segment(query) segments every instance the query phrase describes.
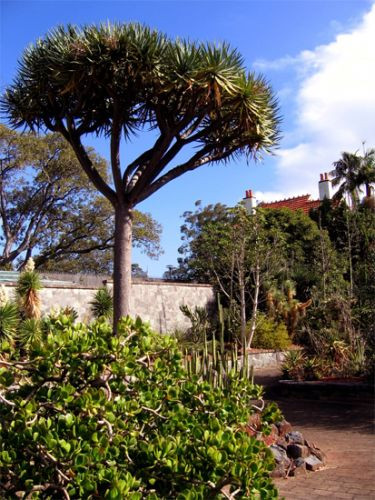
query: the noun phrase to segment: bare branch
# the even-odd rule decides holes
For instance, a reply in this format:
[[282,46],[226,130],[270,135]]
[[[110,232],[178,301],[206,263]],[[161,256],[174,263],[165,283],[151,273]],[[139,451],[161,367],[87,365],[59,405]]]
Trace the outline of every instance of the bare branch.
[[109,440],[111,443],[113,436],[113,430],[112,426],[109,422],[109,421],[104,418],[100,419],[102,420],[98,420],[98,422],[100,425],[104,425],[107,427],[109,435]]
[[0,401],[1,401],[9,406],[12,406],[13,407],[17,405],[15,403],[8,400],[0,393]]
[[185,173],[193,170],[205,164],[223,159],[232,154],[232,151],[226,153],[218,154],[204,155],[213,148],[210,146],[205,146],[188,161],[172,169],[165,174],[145,189],[138,199],[137,202],[143,201],[166,184]]
[[156,410],[153,409],[145,406],[140,407],[144,410],[153,414],[164,420],[167,420],[167,417],[164,416],[157,412],[160,410],[161,406]]
[[59,123],[58,130],[69,143],[72,147],[83,169],[88,177],[98,190],[110,201],[113,206],[115,206],[117,202],[117,197],[115,191],[107,184],[93,164],[84,147],[81,142],[80,137],[74,130],[67,130],[61,122]]

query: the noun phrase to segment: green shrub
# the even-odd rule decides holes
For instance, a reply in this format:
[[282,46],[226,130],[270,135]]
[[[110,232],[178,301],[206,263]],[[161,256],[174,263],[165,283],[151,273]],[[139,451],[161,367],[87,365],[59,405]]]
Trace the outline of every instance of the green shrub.
[[[240,431],[248,421],[254,396],[259,394],[259,388],[235,377],[225,389],[212,387],[207,383],[188,378],[182,366],[180,353],[173,338],[153,334],[147,325],[138,320],[123,319],[116,337],[107,321],[97,321],[88,326],[73,323],[67,315],[46,320],[43,327],[45,331],[39,343],[30,344],[25,357],[20,362],[15,352],[0,369],[0,497],[5,498],[23,498],[128,499],[191,499],[222,498],[221,489],[227,485],[230,491],[237,490],[236,498],[277,498],[277,493],[268,475],[274,465],[270,451],[263,443]],[[269,408],[263,427],[276,418],[277,409]]]
[[259,311],[255,332],[252,343],[252,347],[257,348],[280,350],[284,350],[288,348],[291,343],[285,323],[277,323],[272,319],[269,318],[264,314]]

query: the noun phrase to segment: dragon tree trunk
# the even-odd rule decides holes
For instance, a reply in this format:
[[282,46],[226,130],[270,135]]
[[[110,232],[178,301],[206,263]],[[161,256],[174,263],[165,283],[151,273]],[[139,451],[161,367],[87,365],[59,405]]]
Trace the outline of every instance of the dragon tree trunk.
[[133,219],[132,206],[116,206],[115,213],[115,228],[114,263],[113,290],[113,303],[114,307],[113,322],[114,333],[116,334],[118,322],[121,318],[130,315],[131,277],[131,262],[132,240],[132,221]]

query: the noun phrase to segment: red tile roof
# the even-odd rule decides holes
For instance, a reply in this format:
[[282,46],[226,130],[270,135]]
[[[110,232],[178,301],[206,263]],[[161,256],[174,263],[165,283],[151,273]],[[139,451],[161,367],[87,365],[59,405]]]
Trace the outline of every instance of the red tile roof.
[[259,207],[264,208],[279,209],[284,208],[288,208],[292,210],[301,210],[308,214],[311,209],[320,207],[320,200],[311,200],[309,194],[305,194],[307,195],[303,195],[282,200],[273,202],[262,202],[258,204]]

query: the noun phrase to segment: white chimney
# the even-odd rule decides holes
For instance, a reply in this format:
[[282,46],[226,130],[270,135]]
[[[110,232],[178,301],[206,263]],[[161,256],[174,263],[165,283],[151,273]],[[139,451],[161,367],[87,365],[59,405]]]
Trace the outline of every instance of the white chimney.
[[253,196],[252,191],[253,190],[246,190],[245,197],[243,200],[244,201],[244,205],[247,211],[250,215],[253,215],[255,211],[256,203],[256,198]]
[[332,196],[331,195],[331,190],[332,182],[330,178],[329,177],[328,173],[323,173],[325,174],[320,174],[319,189],[319,198],[321,202],[325,199],[326,199],[330,200]]

